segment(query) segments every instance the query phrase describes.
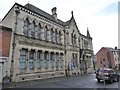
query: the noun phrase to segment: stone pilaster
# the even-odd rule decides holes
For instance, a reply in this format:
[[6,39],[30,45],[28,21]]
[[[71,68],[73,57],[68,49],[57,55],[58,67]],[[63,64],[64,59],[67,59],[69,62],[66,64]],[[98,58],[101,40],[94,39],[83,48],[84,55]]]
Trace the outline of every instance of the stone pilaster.
[[17,56],[17,60],[16,65],[17,66],[16,73],[20,73],[20,67],[19,69],[20,59],[20,53],[22,49],[20,48],[18,48]]
[[34,55],[34,72],[37,72],[37,50],[35,50]]
[[42,51],[41,56],[41,71],[44,71],[45,70],[44,67],[43,63],[45,51]]

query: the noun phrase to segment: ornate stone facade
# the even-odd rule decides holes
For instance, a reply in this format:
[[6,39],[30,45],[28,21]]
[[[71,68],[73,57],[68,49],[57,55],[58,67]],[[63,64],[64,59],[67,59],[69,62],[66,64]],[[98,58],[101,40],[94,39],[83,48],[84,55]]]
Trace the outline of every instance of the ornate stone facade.
[[71,19],[66,22],[60,21],[57,17],[56,7],[52,9],[52,15],[49,14],[45,12],[30,4],[26,4],[25,6],[15,3],[3,19],[2,21],[2,25],[11,27],[13,31],[12,34],[11,45],[9,59],[10,71],[8,72],[13,81],[16,82],[31,80],[48,78],[57,77],[68,75],[80,74],[87,73],[91,72],[93,68],[92,61],[93,50],[92,43],[92,39],[89,33],[89,31],[87,31],[87,36],[82,35],[79,30],[76,24],[73,13],[72,11],[72,15]]

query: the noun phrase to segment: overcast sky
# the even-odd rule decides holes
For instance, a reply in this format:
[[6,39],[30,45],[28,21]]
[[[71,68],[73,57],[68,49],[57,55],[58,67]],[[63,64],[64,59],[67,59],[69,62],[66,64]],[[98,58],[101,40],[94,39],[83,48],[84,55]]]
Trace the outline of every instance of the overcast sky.
[[2,19],[14,4],[16,2],[22,5],[24,5],[28,3],[32,4],[37,7],[51,14],[51,10],[53,7],[57,7],[57,16],[60,20],[64,21],[68,21],[71,17],[71,11],[73,11],[74,17],[76,21],[78,27],[81,33],[85,35],[87,34],[87,26],[88,26],[91,37],[92,35],[93,41],[93,45],[94,53],[96,54],[97,51],[103,47],[110,47],[115,48],[113,47],[118,46],[118,1],[120,0],[0,0],[0,19]]

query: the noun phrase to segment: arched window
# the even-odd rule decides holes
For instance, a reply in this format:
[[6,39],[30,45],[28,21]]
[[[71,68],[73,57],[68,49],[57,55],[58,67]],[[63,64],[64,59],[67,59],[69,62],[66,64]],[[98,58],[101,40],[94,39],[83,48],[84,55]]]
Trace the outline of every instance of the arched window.
[[71,41],[73,45],[74,41],[73,38],[74,40],[73,34],[72,32],[71,37]]
[[55,43],[57,43],[57,31],[55,31]]
[[44,40],[47,40],[47,26],[45,26],[44,29]]
[[74,45],[76,45],[76,34],[74,34]]
[[23,33],[26,35],[28,35],[29,29],[29,21],[27,17],[26,20],[24,22],[24,29]]
[[37,38],[40,38],[41,27],[40,24],[38,24],[36,32],[37,34],[36,33]]
[[53,37],[54,42],[56,43],[57,41],[57,32],[55,30]]
[[53,42],[53,28],[51,28],[50,33],[50,41]]
[[35,22],[33,20],[31,27],[31,36],[34,37],[35,35]]
[[61,32],[59,30],[58,37],[58,43],[61,43]]

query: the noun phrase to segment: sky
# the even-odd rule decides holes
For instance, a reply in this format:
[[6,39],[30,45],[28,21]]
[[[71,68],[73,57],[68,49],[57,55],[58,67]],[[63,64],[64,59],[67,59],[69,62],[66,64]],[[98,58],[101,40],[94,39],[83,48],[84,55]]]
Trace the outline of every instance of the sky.
[[68,21],[71,17],[71,11],[73,11],[74,17],[77,24],[78,28],[83,35],[87,35],[87,27],[88,27],[90,34],[93,39],[93,46],[94,54],[95,54],[103,47],[110,47],[114,48],[116,45],[118,48],[118,4],[119,0],[0,0],[0,19],[4,19],[3,18],[14,4],[15,2],[20,4],[24,6],[24,5],[28,3],[32,4],[37,7],[50,14],[51,14],[51,10],[53,7],[57,7],[57,16],[60,20],[64,21]]

